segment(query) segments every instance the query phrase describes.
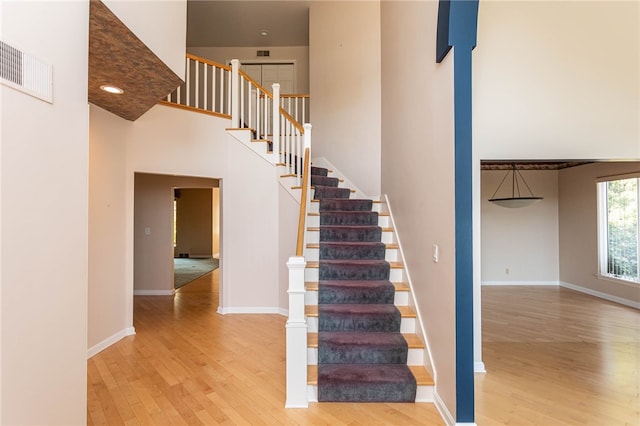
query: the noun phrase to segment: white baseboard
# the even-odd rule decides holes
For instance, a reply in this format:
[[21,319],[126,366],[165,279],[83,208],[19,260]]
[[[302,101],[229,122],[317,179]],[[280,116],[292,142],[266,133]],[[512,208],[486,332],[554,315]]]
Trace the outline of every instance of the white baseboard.
[[238,307],[226,308],[218,307],[217,313],[224,315],[229,314],[278,314],[283,315],[283,308],[267,307]]
[[560,285],[559,281],[481,281],[481,286],[558,286]]
[[172,290],[134,290],[134,296],[173,296],[175,293],[175,289],[170,289]]
[[474,373],[486,373],[486,371],[484,363],[481,361],[477,361],[475,362],[474,363]]
[[95,345],[88,349],[87,354],[87,359],[89,359],[98,353],[117,342],[123,338],[135,334],[135,327],[128,327],[107,338]]
[[444,403],[438,393],[436,388],[434,391],[434,403],[438,411],[445,422],[449,426],[455,426],[455,421],[453,416],[448,409],[448,408]]
[[627,299],[612,295],[588,288],[565,282],[561,281],[560,286],[583,293],[617,303],[637,309],[640,309],[640,302],[637,302]]

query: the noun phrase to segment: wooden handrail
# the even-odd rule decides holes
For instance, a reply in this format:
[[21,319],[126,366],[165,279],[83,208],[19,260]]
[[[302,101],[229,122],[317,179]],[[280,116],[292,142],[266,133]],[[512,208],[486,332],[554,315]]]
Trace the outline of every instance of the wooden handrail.
[[219,68],[229,71],[231,71],[231,67],[200,57],[187,53],[186,56],[187,58],[213,66]]
[[259,90],[263,94],[272,99],[273,99],[273,95],[269,92],[262,86],[243,71],[239,69],[238,73],[246,79]]
[[299,130],[301,135],[304,134],[304,129],[302,125],[295,120],[284,108],[280,107],[280,113],[288,120]]
[[303,252],[305,224],[307,205],[307,195],[309,179],[310,147],[305,149],[304,159],[303,176],[302,191],[300,203],[299,221],[296,251],[296,256],[302,256]]

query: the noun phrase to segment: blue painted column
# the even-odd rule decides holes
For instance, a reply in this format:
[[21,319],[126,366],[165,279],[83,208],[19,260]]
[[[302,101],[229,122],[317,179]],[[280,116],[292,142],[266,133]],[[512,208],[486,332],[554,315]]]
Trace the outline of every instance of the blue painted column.
[[472,51],[476,44],[477,28],[478,0],[441,0],[439,6],[437,52],[437,62],[441,62],[453,46],[454,54],[454,131],[455,197],[455,246],[456,250],[455,265],[456,280],[455,284],[456,334],[456,423],[474,423],[474,384],[473,317],[474,308],[473,293],[473,229],[472,204],[473,200],[472,161]]

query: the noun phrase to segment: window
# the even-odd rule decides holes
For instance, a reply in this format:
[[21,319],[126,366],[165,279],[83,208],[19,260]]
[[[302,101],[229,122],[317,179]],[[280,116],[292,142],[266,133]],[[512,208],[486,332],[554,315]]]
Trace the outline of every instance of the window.
[[598,182],[599,216],[599,251],[600,275],[640,283],[639,267],[640,247],[639,223],[640,213],[640,177],[636,175],[628,175]]

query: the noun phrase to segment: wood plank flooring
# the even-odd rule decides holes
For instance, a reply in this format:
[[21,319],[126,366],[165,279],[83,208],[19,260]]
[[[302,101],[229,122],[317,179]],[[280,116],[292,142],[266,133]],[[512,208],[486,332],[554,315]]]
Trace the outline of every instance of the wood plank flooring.
[[[205,425],[226,424],[249,425],[304,424],[403,425],[407,424],[442,425],[443,421],[432,404],[310,404],[309,409],[284,409],[285,391],[285,318],[277,315],[220,315],[216,313],[218,297],[218,274],[217,270],[179,289],[175,297],[136,297],[134,320],[137,334],[126,338],[88,360],[88,424],[137,425]],[[640,425],[639,377],[640,365],[640,311],[564,289],[548,287],[484,287],[483,292],[483,339],[486,374],[476,374],[476,424],[481,425]]]
[[220,315],[216,313],[218,302],[218,269],[178,290],[175,297],[134,297],[134,323],[137,334],[126,338],[88,360],[88,424],[133,425],[204,425],[227,424],[231,425],[326,424],[336,425],[413,424],[444,425],[433,404],[389,404],[311,403],[309,409],[285,409],[285,318],[278,315]]
[[487,374],[476,374],[476,423],[482,425],[595,425],[602,426],[625,425],[640,426],[640,311],[560,287],[499,287],[482,288],[483,346],[483,358]]

